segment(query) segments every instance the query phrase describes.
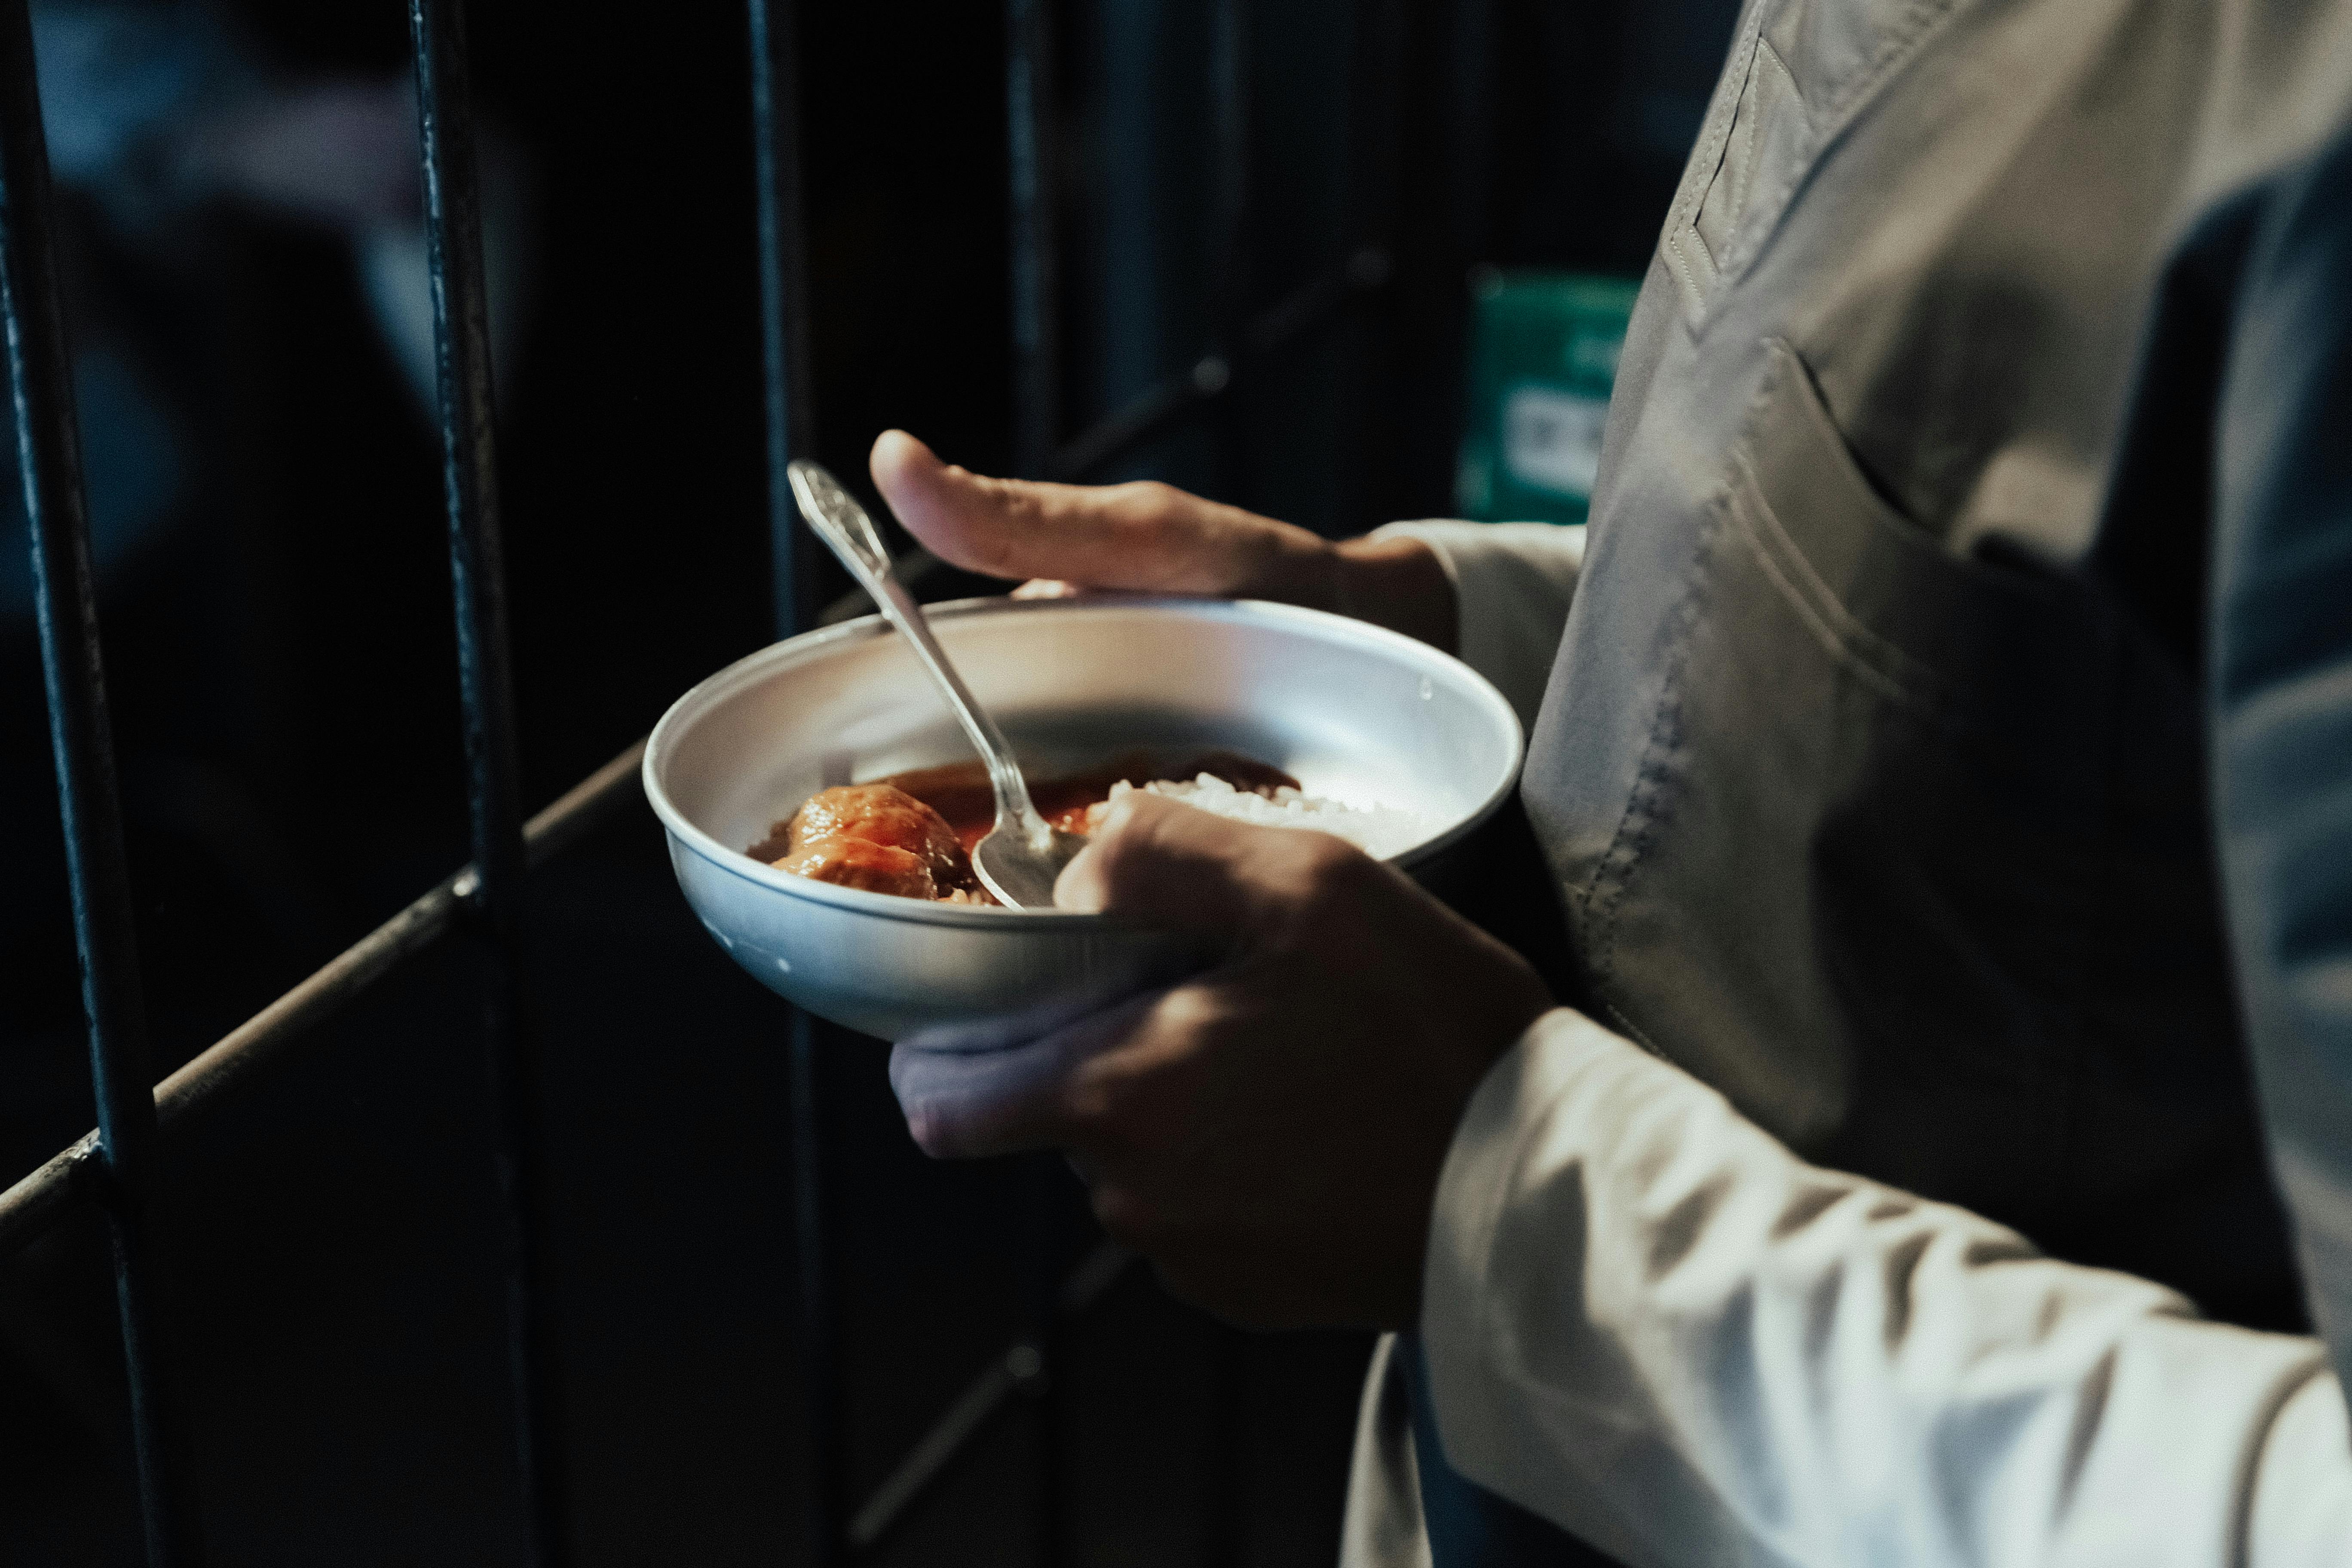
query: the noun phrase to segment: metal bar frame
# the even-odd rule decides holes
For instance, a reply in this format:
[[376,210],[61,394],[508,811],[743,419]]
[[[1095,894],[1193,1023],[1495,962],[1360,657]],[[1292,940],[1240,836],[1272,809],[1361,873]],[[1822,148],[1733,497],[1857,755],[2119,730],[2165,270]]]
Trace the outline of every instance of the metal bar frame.
[[[798,16],[793,0],[748,0],[760,283],[773,631],[781,640],[810,625],[817,564],[789,484],[788,464],[815,450],[810,318],[806,285],[805,186],[801,148]],[[828,1206],[827,1142],[821,1108],[821,1021],[794,1006],[786,1020],[790,1142],[796,1278],[795,1339],[802,1387],[803,1557],[821,1568],[846,1562],[846,1471],[839,1436],[844,1422]]]
[[1057,146],[1055,132],[1054,15],[1051,0],[1007,0],[1006,100],[1010,184],[1008,218],[1013,370],[1014,454],[1017,472],[1029,477],[1047,477],[1058,445],[1061,418],[1058,295],[1058,233]]
[[52,198],[27,0],[0,0],[0,312],[5,312],[9,380],[30,542],[37,626],[60,805],[99,1126],[90,1167],[110,1224],[116,1287],[147,1555],[153,1565],[198,1564],[204,1554],[187,1426],[163,1301],[167,1290],[152,1229],[156,1114],[144,1088],[152,1082],[123,827],[100,652],[71,371],[56,268]]
[[[481,896],[478,870],[469,862],[154,1086],[152,1098],[160,1131],[168,1138],[181,1135],[294,1048],[308,1032],[410,961],[432,950]],[[100,1133],[92,1131],[0,1194],[0,1258],[19,1252],[100,1194]],[[573,844],[614,816],[636,784],[645,745],[640,740],[531,818],[524,832],[527,865],[536,867]]]
[[528,1003],[521,928],[525,860],[494,439],[495,416],[480,208],[463,0],[410,0],[439,407],[473,856],[479,889],[470,907],[481,970],[505,1247],[507,1333],[517,1456],[525,1496],[526,1559],[535,1568],[565,1568],[572,1559],[562,1432],[562,1375],[550,1300],[547,1178],[541,1130],[538,1041]]
[[[153,1568],[187,1568],[205,1560],[187,1417],[180,1404],[148,1202],[160,1139],[180,1136],[305,1041],[314,1026],[462,927],[479,954],[508,1255],[508,1334],[530,1563],[561,1568],[572,1555],[551,1313],[538,1074],[520,945],[524,874],[606,821],[631,795],[644,754],[639,741],[527,822],[521,821],[494,444],[494,405],[463,0],[410,0],[473,859],[159,1083],[149,1068],[128,868],[100,656],[68,353],[57,282],[47,168],[26,0],[0,0],[0,308],[34,567],[36,598],[100,1125],[0,1194],[0,1260],[94,1202],[110,1222],[147,1557]],[[1081,479],[1226,398],[1239,374],[1300,341],[1382,289],[1391,264],[1378,237],[1266,311],[1244,319],[1240,309],[1246,123],[1244,0],[1218,0],[1213,68],[1218,141],[1229,170],[1219,197],[1222,263],[1215,342],[1195,363],[1065,444],[1061,437],[1049,0],[1007,0],[1007,73],[1016,448],[1024,473]],[[815,1021],[795,1010],[789,1024],[798,1330],[803,1385],[808,1562],[833,1564],[873,1554],[1014,1398],[1050,1387],[1055,1337],[1107,1296],[1133,1259],[1103,1242],[1066,1278],[1039,1287],[1024,1335],[990,1362],[855,1510],[846,1507]],[[796,27],[793,0],[748,0],[775,632],[784,637],[815,620],[815,566],[783,478],[788,460],[814,447]],[[1042,1556],[1059,1559],[1059,1482],[1046,1477],[1039,1489]],[[1358,5],[1359,53],[1389,0]],[[1366,184],[1366,151],[1349,152],[1351,184]],[[1350,100],[1378,89],[1356,72]]]

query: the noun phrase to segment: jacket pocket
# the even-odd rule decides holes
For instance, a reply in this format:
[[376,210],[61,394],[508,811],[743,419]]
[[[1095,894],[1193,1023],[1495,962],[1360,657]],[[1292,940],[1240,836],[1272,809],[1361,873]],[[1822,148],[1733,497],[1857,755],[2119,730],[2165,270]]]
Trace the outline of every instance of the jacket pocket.
[[2077,581],[1996,556],[1958,555],[1883,498],[1852,454],[1806,364],[1790,343],[1769,343],[1769,367],[1735,456],[1730,481],[1719,504],[1731,542],[1776,591],[1797,625],[1859,686],[1942,733],[1983,765],[2017,769],[2021,778],[2074,797],[2084,784],[2085,721],[2101,705],[2105,612],[2097,596]]
[[1953,554],[1882,500],[1853,459],[1797,353],[1778,342],[1690,574],[1659,711],[1624,820],[1580,907],[1577,937],[1595,993],[1613,1015],[1804,1153],[2031,1226],[2059,1199],[2085,940],[2095,931],[2105,828],[2111,633],[2093,594],[2070,580]]

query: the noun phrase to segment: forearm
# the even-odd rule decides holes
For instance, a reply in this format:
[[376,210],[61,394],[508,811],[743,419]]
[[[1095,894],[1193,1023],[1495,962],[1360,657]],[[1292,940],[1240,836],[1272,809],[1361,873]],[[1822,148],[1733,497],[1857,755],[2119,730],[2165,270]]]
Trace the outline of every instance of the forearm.
[[2352,1468],[2339,1394],[2315,1342],[2200,1322],[2181,1300],[2144,1281],[2043,1260],[2015,1235],[1974,1216],[1799,1162],[1696,1081],[1570,1013],[1542,1020],[1480,1087],[1455,1141],[1440,1189],[1427,1266],[1423,1326],[1446,1457],[1467,1475],[1636,1564],[1752,1561],[1951,1565],[2017,1561],[2200,1564],[2335,1562],[2352,1525]]

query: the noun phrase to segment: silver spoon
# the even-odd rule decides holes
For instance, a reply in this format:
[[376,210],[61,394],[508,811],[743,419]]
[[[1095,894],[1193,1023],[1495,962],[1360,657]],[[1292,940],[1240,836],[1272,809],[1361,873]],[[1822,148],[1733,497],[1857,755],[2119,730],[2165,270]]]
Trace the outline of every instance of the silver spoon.
[[971,859],[981,882],[1003,903],[1013,908],[1049,909],[1059,871],[1087,843],[1085,837],[1051,828],[1036,810],[1007,742],[995,722],[977,702],[937,642],[919,606],[890,573],[890,561],[869,515],[824,468],[810,461],[795,460],[787,471],[803,516],[877,602],[883,613],[915,650],[986,764],[997,804],[994,826],[975,847]]

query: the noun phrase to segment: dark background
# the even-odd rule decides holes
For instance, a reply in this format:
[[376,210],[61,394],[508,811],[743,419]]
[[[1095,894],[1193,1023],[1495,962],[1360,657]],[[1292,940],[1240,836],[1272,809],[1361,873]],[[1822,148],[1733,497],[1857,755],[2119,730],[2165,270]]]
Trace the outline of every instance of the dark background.
[[[1219,332],[1370,242],[1394,258],[1388,288],[1245,377],[1231,404],[1108,470],[1160,476],[1334,533],[1448,509],[1468,270],[1476,263],[1640,272],[1728,35],[1730,1],[1373,5],[1267,0],[1251,9],[1248,198],[1238,255],[1214,253],[1208,10],[1200,0],[1073,1],[1059,22],[1065,435],[1192,363]],[[158,1070],[183,1061],[466,858],[454,661],[433,436],[367,318],[339,237],[226,207],[162,247],[87,221],[68,273],[131,323],[185,426],[199,480],[173,530],[101,585]],[[537,262],[530,325],[503,377],[501,453],[527,800],[535,808],[635,739],[694,680],[766,641],[770,621],[744,21],[738,5],[479,0],[471,9],[481,100],[529,163]],[[503,1380],[485,1070],[464,963],[446,952],[381,986],[174,1152],[165,1213],[215,1556],[223,1563],[511,1563],[520,1534]],[[582,1562],[769,1562],[792,1553],[797,1501],[782,1007],[709,944],[674,892],[651,816],[639,807],[534,879],[534,991],[547,1034],[558,1268]],[[899,424],[973,468],[1003,469],[1011,453],[1002,16],[990,5],[803,6],[819,456],[852,477],[875,433]],[[1077,1562],[1328,1561],[1366,1340],[1355,1335],[1236,1336],[1168,1299],[1138,1269],[1077,1331],[1060,1387]],[[929,1164],[905,1139],[872,1042],[835,1040],[826,1062],[854,1489],[868,1488],[1014,1329],[1024,1169]],[[136,1562],[123,1397],[101,1231],[84,1220],[0,1268],[0,1563]],[[27,627],[0,621],[0,1182],[31,1167],[91,1123],[35,651]],[[1027,1561],[1030,1419],[1003,1421],[884,1553],[895,1563]],[[402,6],[241,0],[234,14],[289,75],[394,74],[407,47]],[[1390,65],[1349,92],[1359,14],[1389,18]],[[1082,1205],[1064,1183],[1058,1246],[1084,1247]]]

